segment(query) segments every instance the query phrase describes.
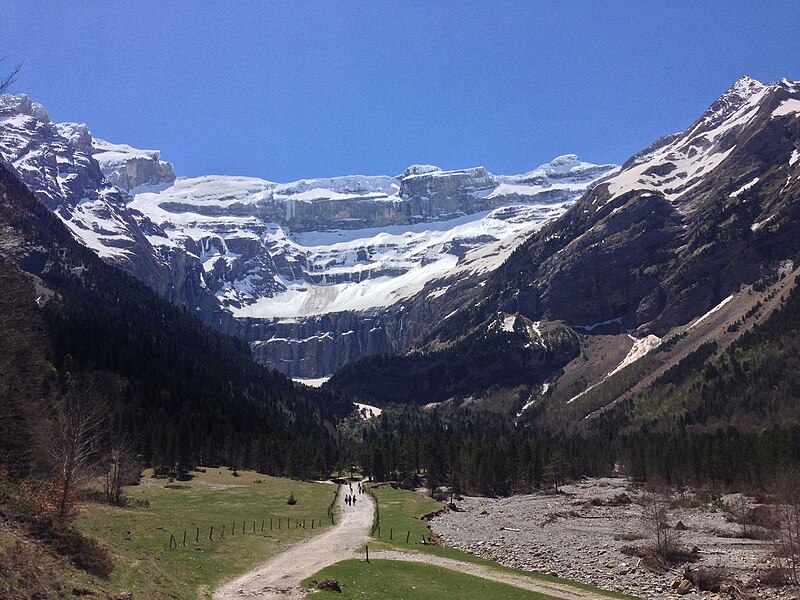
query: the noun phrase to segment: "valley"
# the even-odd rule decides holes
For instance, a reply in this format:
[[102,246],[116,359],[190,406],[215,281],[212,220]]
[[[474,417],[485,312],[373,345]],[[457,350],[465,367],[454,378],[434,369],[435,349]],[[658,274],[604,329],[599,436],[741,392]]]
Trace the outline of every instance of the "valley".
[[276,598],[444,598],[796,600],[800,592],[800,98],[790,5],[691,8],[619,10],[514,3],[481,10],[404,6],[235,6],[150,7],[130,16],[124,4],[67,10],[54,6],[8,7],[22,25],[9,32],[49,30],[9,72],[0,52],[0,597],[4,600],[122,600]]

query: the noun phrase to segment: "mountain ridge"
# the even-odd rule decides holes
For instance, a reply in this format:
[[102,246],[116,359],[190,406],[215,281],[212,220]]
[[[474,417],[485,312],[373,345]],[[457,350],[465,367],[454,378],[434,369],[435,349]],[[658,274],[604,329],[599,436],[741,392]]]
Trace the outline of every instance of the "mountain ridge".
[[[423,353],[448,348],[451,353],[468,355],[466,341],[473,335],[495,336],[500,347],[506,338],[491,327],[504,314],[544,326],[565,326],[580,335],[580,356],[551,365],[551,374],[531,371],[526,382],[493,380],[498,388],[526,385],[530,396],[519,404],[533,421],[549,413],[548,426],[569,426],[603,405],[596,391],[590,392],[596,405],[581,396],[619,371],[632,372],[630,368],[681,335],[686,339],[676,345],[684,357],[705,340],[691,323],[716,312],[723,320],[717,326],[735,331],[754,326],[753,316],[781,308],[758,295],[795,271],[800,256],[800,169],[796,157],[800,151],[800,86],[790,81],[767,86],[746,78],[739,81],[682,133],[666,136],[629,159],[619,171],[591,187],[563,216],[543,226],[513,252],[509,259],[489,276],[481,292],[449,314],[418,346]],[[358,362],[340,371],[328,384],[354,393],[352,382],[370,379],[374,366]],[[362,394],[362,402],[380,402],[379,396]],[[391,371],[392,358],[385,358],[382,372]],[[480,397],[491,384],[473,390]],[[720,310],[728,301],[733,309]],[[425,404],[424,393],[416,401]]]
[[248,177],[212,176],[176,179],[172,165],[161,160],[160,152],[94,140],[85,125],[51,123],[45,109],[22,94],[0,100],[0,154],[70,228],[75,236],[106,259],[133,273],[170,301],[196,311],[204,322],[246,340],[261,361],[293,376],[315,377],[329,374],[347,361],[369,354],[400,351],[415,343],[417,326],[411,305],[432,302],[445,305],[460,280],[486,277],[531,230],[562,213],[578,194],[616,167],[582,162],[576,155],[564,155],[519,176],[493,175],[482,167],[446,171],[431,165],[413,165],[399,176],[349,176],[305,179],[283,184]]

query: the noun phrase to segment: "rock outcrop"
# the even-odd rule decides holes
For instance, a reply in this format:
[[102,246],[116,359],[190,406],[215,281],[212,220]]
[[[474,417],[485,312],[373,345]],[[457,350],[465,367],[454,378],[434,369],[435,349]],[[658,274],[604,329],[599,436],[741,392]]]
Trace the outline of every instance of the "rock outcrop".
[[139,150],[123,144],[114,144],[95,138],[91,143],[93,158],[98,161],[100,167],[108,183],[116,187],[127,191],[145,185],[153,186],[161,184],[172,184],[176,178],[172,163],[160,161],[160,152],[156,150]]

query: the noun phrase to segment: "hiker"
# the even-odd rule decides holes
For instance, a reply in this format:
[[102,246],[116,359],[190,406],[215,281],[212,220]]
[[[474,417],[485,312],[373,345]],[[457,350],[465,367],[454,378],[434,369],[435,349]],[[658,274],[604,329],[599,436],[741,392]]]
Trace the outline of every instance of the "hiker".
[[355,495],[354,497],[353,495],[352,500],[353,505],[355,505],[356,499]]

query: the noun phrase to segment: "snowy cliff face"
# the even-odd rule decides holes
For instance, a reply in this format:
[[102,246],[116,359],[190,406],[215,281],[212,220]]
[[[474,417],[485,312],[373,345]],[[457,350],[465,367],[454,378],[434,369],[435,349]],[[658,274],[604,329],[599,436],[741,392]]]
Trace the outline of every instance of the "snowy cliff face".
[[124,144],[114,144],[95,138],[92,143],[92,153],[108,183],[114,186],[127,191],[140,186],[175,182],[175,172],[172,164],[160,161],[160,152],[155,150],[140,150]]
[[[148,242],[145,232],[157,232],[158,228],[144,216],[131,210],[128,205],[130,198],[125,191],[111,184],[107,178],[130,166],[129,159],[104,160],[102,167],[109,167],[109,176],[104,172],[96,157],[108,157],[109,145],[93,139],[87,125],[75,123],[53,123],[44,107],[24,95],[0,96],[0,157],[35,194],[47,206],[65,223],[77,240],[94,250],[99,256],[137,276],[166,298],[177,303],[197,302],[209,307],[216,302],[210,297],[202,299],[200,269],[184,251],[162,253]],[[163,177],[150,180],[156,184],[174,179],[171,169],[152,155],[145,158],[143,152],[129,149],[128,154],[135,154],[139,164],[152,163],[151,170],[160,171]]]
[[147,238],[156,247],[182,247],[200,259],[204,269],[204,281],[223,307],[238,317],[293,318],[390,306],[421,291],[429,282],[458,273],[482,272],[493,269],[523,236],[563,212],[586,187],[613,168],[582,163],[574,156],[557,159],[569,165],[551,181],[546,164],[535,182],[520,182],[514,177],[497,178],[482,168],[460,171],[437,171],[394,178],[355,176],[277,184],[251,178],[231,177],[208,177],[178,180],[173,186],[157,191],[136,193],[129,206],[159,226],[157,233]]
[[398,176],[349,176],[276,183],[254,178],[219,176],[176,179],[172,165],[161,160],[160,153],[94,139],[85,124],[52,124],[44,108],[22,96],[0,98],[0,157],[11,165],[27,185],[69,226],[75,237],[103,257],[135,274],[166,298],[195,310],[206,322],[247,339],[260,360],[291,375],[309,377],[329,374],[346,362],[369,353],[398,351],[411,344],[439,313],[430,306],[447,304],[450,297],[486,278],[533,231],[562,214],[583,191],[616,168],[612,165],[594,165],[567,154],[522,175],[496,176],[482,167],[448,171],[429,165],[414,165]]
[[399,351],[411,345],[437,315],[428,306],[446,303],[457,282],[472,281],[476,285],[503,262],[518,244],[543,224],[561,215],[587,187],[615,170],[613,165],[592,165],[569,154],[521,176],[496,176],[481,168],[445,172],[433,166],[411,167],[401,176],[349,176],[279,184],[252,178],[212,176],[177,180],[172,186],[154,191],[135,191],[129,207],[157,225],[148,242],[165,253],[183,248],[202,263],[204,286],[216,297],[222,309],[237,319],[227,330],[249,341],[258,359],[293,376],[314,377],[329,374],[342,365],[367,354]]

